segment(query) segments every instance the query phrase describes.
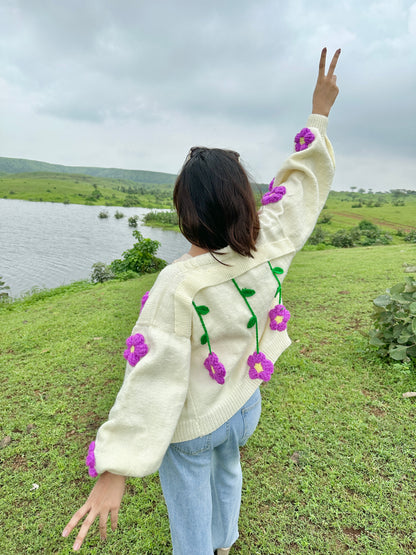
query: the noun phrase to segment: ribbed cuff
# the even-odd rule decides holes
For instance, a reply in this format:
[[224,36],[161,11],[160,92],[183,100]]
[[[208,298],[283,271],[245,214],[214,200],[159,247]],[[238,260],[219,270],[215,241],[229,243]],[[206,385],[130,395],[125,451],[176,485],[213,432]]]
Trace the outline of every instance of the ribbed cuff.
[[307,122],[307,126],[317,128],[320,132],[322,136],[325,136],[326,134],[328,123],[328,117],[327,117],[323,115],[315,114],[311,114],[308,118]]

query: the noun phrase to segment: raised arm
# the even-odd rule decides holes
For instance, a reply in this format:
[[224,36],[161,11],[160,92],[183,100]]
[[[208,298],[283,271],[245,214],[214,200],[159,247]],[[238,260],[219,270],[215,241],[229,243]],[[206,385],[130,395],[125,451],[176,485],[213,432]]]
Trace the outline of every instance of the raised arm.
[[274,179],[269,186],[269,190],[262,198],[263,209],[260,214],[262,241],[270,242],[282,237],[290,239],[295,250],[300,250],[313,230],[320,212],[324,205],[333,179],[335,163],[332,146],[326,134],[329,113],[339,92],[334,73],[341,50],[336,50],[326,74],[326,47],[320,55],[318,76],[312,99],[312,115],[308,118],[306,126],[295,136],[295,152],[287,159]]

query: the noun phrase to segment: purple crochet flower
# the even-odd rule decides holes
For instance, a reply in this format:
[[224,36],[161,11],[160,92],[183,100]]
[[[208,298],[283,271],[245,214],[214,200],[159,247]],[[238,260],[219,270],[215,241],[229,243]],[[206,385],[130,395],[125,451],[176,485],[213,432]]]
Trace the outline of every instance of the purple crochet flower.
[[284,305],[278,303],[273,309],[269,311],[270,325],[271,330],[284,331],[287,327],[287,323],[291,316],[289,312]]
[[224,384],[226,371],[224,366],[219,360],[217,355],[212,351],[205,360],[204,363],[205,368],[208,370],[211,377],[213,379],[219,384]]
[[149,295],[150,292],[148,290],[143,296],[141,300],[141,308],[140,312],[142,311],[148,299]]
[[148,351],[148,347],[142,334],[135,334],[126,339],[126,344],[128,348],[125,350],[123,356],[128,362],[131,366],[135,366],[140,360],[142,358],[146,355]]
[[265,381],[269,381],[272,374],[274,370],[274,365],[263,353],[259,352],[255,352],[250,356],[248,357],[247,362],[249,366],[249,377],[252,379],[260,379]]
[[90,443],[88,450],[88,454],[85,460],[85,463],[88,468],[88,472],[91,477],[95,477],[99,476],[95,468],[95,456],[94,452],[95,446],[95,441],[94,441]]
[[[265,205],[272,203],[279,202],[286,193],[286,189],[284,186],[280,186],[272,187],[271,190],[269,185],[269,191],[265,193],[265,194],[262,198],[262,204]],[[274,180],[270,183],[273,184]]]
[[311,131],[309,128],[303,128],[295,137],[295,148],[296,152],[298,152],[304,150],[308,148],[309,144],[311,144],[315,138],[315,136]]

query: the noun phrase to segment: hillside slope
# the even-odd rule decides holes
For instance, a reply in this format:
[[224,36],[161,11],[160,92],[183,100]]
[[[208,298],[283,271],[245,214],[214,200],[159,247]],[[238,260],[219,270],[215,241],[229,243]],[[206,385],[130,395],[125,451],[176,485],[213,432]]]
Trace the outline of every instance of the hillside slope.
[[71,174],[80,174],[106,178],[127,180],[139,183],[154,184],[173,184],[176,177],[174,174],[141,170],[128,170],[116,168],[85,167],[77,166],[68,166],[38,161],[24,159],[0,157],[0,174],[15,174],[41,172]]

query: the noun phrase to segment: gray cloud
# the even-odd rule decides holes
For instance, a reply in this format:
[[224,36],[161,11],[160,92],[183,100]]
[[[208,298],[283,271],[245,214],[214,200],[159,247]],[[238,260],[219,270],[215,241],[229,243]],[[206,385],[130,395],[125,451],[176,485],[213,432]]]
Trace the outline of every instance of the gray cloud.
[[[40,142],[44,151],[24,140],[10,139],[7,126],[1,131],[17,156],[38,157],[56,162],[97,164],[103,157],[108,165],[174,171],[180,166],[182,153],[189,145],[186,141],[236,145],[258,170],[260,178],[269,173],[274,162],[264,158],[274,151],[276,159],[292,148],[285,142],[302,125],[310,107],[320,48],[326,44],[331,52],[340,45],[344,50],[337,71],[341,92],[331,119],[331,136],[344,157],[370,156],[373,169],[376,158],[405,157],[407,171],[414,170],[414,146],[410,139],[416,115],[414,96],[416,88],[416,2],[401,0],[373,0],[364,6],[359,0],[334,2],[318,0],[312,4],[304,0],[294,3],[272,0],[227,2],[212,0],[208,3],[188,0],[156,2],[73,0],[69,3],[50,0],[4,1],[0,7],[0,45],[2,73],[3,122],[18,121],[24,111],[27,137],[35,137],[40,123],[45,135]],[[67,136],[57,143],[56,133],[60,126]]]

